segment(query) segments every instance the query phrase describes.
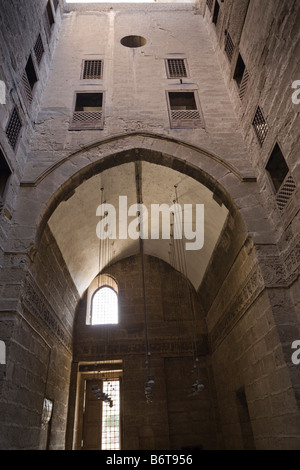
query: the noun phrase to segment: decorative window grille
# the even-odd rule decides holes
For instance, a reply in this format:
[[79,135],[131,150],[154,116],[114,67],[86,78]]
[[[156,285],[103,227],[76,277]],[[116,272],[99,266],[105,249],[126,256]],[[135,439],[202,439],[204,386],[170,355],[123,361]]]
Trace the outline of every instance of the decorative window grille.
[[285,179],[280,188],[276,196],[276,201],[278,206],[280,210],[283,210],[286,205],[291,197],[293,193],[296,189],[296,184],[291,174],[289,174]]
[[49,21],[50,27],[53,25],[55,21],[54,18],[51,2],[51,0],[48,0],[47,7],[46,5],[47,16]]
[[35,69],[31,55],[28,60],[26,65],[25,70],[22,76],[22,82],[23,92],[25,98],[29,104],[31,104],[33,97],[32,93],[34,86],[38,79],[36,74]]
[[82,78],[85,79],[101,79],[103,70],[102,72],[103,67],[102,60],[84,60],[83,67]]
[[213,6],[213,0],[207,0],[206,3],[206,4],[208,7],[211,13]]
[[70,130],[100,129],[103,129],[104,120],[103,113],[102,105],[103,101],[103,93],[77,93],[76,98],[75,108],[70,125]]
[[229,62],[231,62],[233,57],[235,47],[231,37],[229,33],[228,32],[226,36],[225,47],[225,52],[228,58]]
[[239,96],[241,100],[242,101],[243,101],[247,90],[249,78],[249,74],[247,69],[245,68],[242,79],[240,85]]
[[192,92],[168,92],[168,99],[170,122],[171,128],[193,128],[204,127],[203,119],[200,111],[200,107],[196,100],[195,93],[194,91]]
[[272,181],[273,187],[276,194],[276,201],[279,208],[281,210],[284,208],[295,190],[296,190],[296,184],[289,170],[289,168],[278,144],[276,143],[266,166],[266,169]]
[[92,300],[91,315],[91,325],[100,324],[118,324],[118,296],[116,292],[111,287],[105,286],[98,289],[95,293]]
[[268,133],[268,126],[266,122],[262,112],[259,106],[258,105],[252,124],[256,133],[259,142],[261,146],[262,146],[265,139]]
[[11,145],[13,149],[15,149],[19,138],[22,126],[18,111],[17,112],[16,106],[13,110],[7,125],[6,130],[6,134],[10,144]]
[[113,406],[111,408],[107,402],[103,402],[102,407],[102,422],[101,445],[101,450],[120,450],[120,380],[104,380],[103,383],[103,393],[107,394],[112,398],[113,402]]
[[24,72],[21,79],[23,90],[23,94],[29,105],[30,103],[31,105],[33,97],[32,95],[32,91],[26,72]]
[[180,59],[176,58],[178,59],[168,59],[166,60],[167,68],[167,74],[168,78],[180,78],[187,77],[187,71],[186,60],[184,59]]
[[41,34],[39,34],[35,44],[34,47],[34,51],[36,59],[38,65],[40,65],[44,52],[44,48],[42,39],[40,35]]
[[233,78],[234,78],[239,88],[239,96],[241,100],[243,102],[247,89],[249,77],[249,74],[241,55],[239,53],[237,61]]

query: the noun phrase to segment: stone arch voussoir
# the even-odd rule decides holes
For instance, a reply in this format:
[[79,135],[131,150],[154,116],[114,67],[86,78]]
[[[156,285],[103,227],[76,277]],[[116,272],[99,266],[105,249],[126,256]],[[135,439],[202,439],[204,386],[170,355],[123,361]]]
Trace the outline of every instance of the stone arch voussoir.
[[80,184],[96,174],[112,167],[139,159],[174,169],[195,179],[209,188],[217,199],[221,201],[233,213],[239,211],[245,223],[249,234],[259,243],[260,239],[271,241],[271,230],[260,201],[255,177],[250,166],[242,162],[239,167],[234,166],[229,162],[208,151],[171,138],[140,133],[135,133],[129,135],[119,136],[95,143],[63,157],[57,162],[41,172],[36,168],[32,173],[30,178],[24,179],[21,183],[22,190],[28,192],[33,203],[38,202],[38,211],[31,211],[29,223],[36,229],[35,244],[38,245],[45,226],[51,215],[62,201],[71,197],[74,191]]

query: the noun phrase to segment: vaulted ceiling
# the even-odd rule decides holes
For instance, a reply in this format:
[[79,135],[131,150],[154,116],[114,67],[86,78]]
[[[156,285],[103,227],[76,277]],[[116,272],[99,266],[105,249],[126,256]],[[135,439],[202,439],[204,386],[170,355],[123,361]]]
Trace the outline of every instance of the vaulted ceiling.
[[[204,246],[198,250],[186,250],[175,267],[187,276],[196,289],[198,289],[227,219],[228,211],[224,205],[220,205],[213,197],[213,193],[206,187],[192,178],[170,168],[144,161],[139,163],[138,172],[135,162],[126,163],[106,170],[90,178],[78,186],[74,194],[66,201],[61,202],[49,220],[49,226],[57,242],[80,296],[84,292],[100,270],[104,269],[109,264],[140,252],[140,240],[131,238],[123,239],[118,238],[119,217],[128,224],[136,219],[136,212],[131,216],[119,210],[119,196],[127,196],[127,207],[137,203],[139,198],[147,210],[149,230],[149,238],[144,240],[144,252],[172,264],[174,252],[177,257],[181,245],[195,241],[185,239],[172,243],[172,239],[162,239],[162,220],[151,218],[151,204],[165,204],[172,205],[177,195],[179,204],[183,210],[185,204],[192,204],[195,210],[196,204],[204,204]],[[98,206],[104,201],[116,208],[117,238],[105,242],[99,240],[96,229],[101,217],[96,214]],[[198,242],[200,236],[201,222],[194,209],[193,216],[193,230],[197,230]],[[151,239],[151,231],[156,225],[159,232],[159,239]]]

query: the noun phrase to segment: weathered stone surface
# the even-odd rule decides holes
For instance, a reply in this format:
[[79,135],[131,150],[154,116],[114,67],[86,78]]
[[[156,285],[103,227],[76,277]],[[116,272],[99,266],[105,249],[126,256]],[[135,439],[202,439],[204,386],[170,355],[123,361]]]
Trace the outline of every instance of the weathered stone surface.
[[[0,150],[12,173],[3,191],[0,161],[0,340],[6,342],[6,364],[0,364],[0,449],[61,449],[81,446],[82,415],[76,410],[78,362],[99,360],[108,347],[103,329],[85,324],[85,297],[78,292],[74,282],[75,277],[47,223],[58,206],[74,196],[77,188],[92,177],[128,162],[146,162],[178,172],[179,182],[188,176],[208,188],[214,201],[228,209],[228,217],[212,254],[197,293],[193,290],[192,298],[196,314],[195,330],[190,320],[186,278],[156,258],[147,258],[147,276],[150,342],[156,379],[156,408],[149,411],[144,400],[145,326],[139,257],[127,258],[125,253],[112,268],[120,284],[119,298],[122,321],[111,333],[109,349],[114,358],[123,360],[123,393],[124,449],[226,448],[300,449],[300,389],[299,366],[291,363],[291,342],[300,339],[299,218],[299,108],[300,104],[292,101],[293,83],[299,79],[300,8],[298,1],[278,0],[263,3],[252,0],[218,2],[220,10],[216,20],[216,1],[174,2],[147,4],[66,4],[49,1],[55,21],[50,31],[45,18],[46,0],[2,1],[0,13],[0,78],[6,85],[6,103],[0,105]],[[75,131],[69,129],[76,91],[104,93],[104,129]],[[170,126],[167,91],[196,91],[205,127],[175,129]],[[280,148],[296,185],[280,210],[271,178],[265,167],[276,142]],[[186,381],[193,352],[191,337],[195,331],[205,392],[193,401],[186,401]],[[165,57],[186,57],[189,73],[187,77],[167,79]],[[103,77],[98,80],[81,80],[82,60],[94,57],[103,60]],[[21,81],[30,54],[34,63],[37,77],[30,105]],[[14,149],[5,134],[15,105],[23,127]],[[51,428],[41,429],[43,398],[54,400]],[[145,47],[125,48],[119,41],[131,31],[146,38]],[[250,76],[242,97],[236,69],[239,53]],[[259,143],[252,121],[259,105],[266,122],[257,131],[267,130],[264,141]],[[39,33],[45,50],[39,65],[36,59],[35,46]],[[74,248],[75,230],[69,242]],[[80,271],[89,270],[91,266],[80,266]],[[136,195],[137,185],[130,189]]]

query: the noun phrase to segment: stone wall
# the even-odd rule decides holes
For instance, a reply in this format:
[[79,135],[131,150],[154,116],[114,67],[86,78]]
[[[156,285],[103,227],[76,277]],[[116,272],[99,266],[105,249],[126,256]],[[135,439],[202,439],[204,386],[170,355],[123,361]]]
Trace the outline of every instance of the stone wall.
[[[178,449],[191,447],[209,449],[217,448],[220,444],[220,435],[217,430],[217,424],[214,398],[215,394],[214,385],[210,365],[207,361],[208,348],[205,324],[201,305],[194,290],[192,294],[196,320],[192,322],[188,285],[182,276],[165,263],[153,257],[146,257],[145,261],[148,337],[150,346],[152,374],[156,377],[153,392],[153,403],[148,406],[144,393],[146,348],[141,265],[141,257],[135,256],[123,260],[111,266],[108,272],[117,281],[119,289],[119,324],[114,326],[86,325],[86,296],[81,299],[76,317],[74,341],[74,363],[92,362],[108,359],[118,359],[123,361],[122,391],[123,417],[122,422],[123,449]],[[196,397],[189,397],[194,378],[193,369],[193,347],[194,329],[196,329],[200,373],[205,385],[203,392]],[[80,429],[74,439],[75,448],[80,446]],[[74,415],[75,397],[70,405],[70,416]],[[105,345],[108,341],[111,353],[105,354]],[[71,387],[75,387],[77,379],[75,375]],[[70,436],[69,447],[73,443]],[[72,422],[69,429],[73,428]]]
[[[5,83],[5,103],[0,105],[0,149],[11,171],[11,175],[4,196],[3,207],[0,213],[0,253],[9,243],[10,234],[13,223],[13,216],[18,198],[19,186],[25,169],[36,119],[39,109],[41,97],[47,81],[52,56],[61,24],[61,3],[59,3],[54,16],[55,21],[48,36],[45,19],[45,11],[47,0],[30,0],[25,3],[21,2],[14,3],[7,0],[3,0],[0,15],[0,79]],[[13,108],[16,107],[21,123],[21,130],[15,147],[13,148],[6,135],[6,130]],[[31,92],[33,101],[28,101],[22,79],[30,55],[33,59],[37,80]],[[34,48],[39,34],[42,42],[44,51],[39,65],[37,62]]]
[[[260,2],[253,0],[249,2],[237,2],[231,1],[220,3],[220,12],[217,28],[212,22],[213,15],[206,7],[205,16],[208,32],[215,49],[217,58],[237,117],[249,157],[257,172],[257,179],[261,203],[268,219],[273,228],[274,241],[278,252],[273,248],[274,256],[292,250],[297,240],[299,229],[299,191],[295,189],[284,208],[280,209],[276,201],[276,195],[269,175],[265,168],[276,142],[280,147],[296,186],[299,186],[299,104],[292,103],[292,95],[295,90],[292,86],[293,82],[299,79],[297,70],[296,51],[300,33],[298,28],[300,11],[298,2],[280,1],[268,2],[263,10],[260,9]],[[235,75],[237,60],[240,53],[249,75],[245,94],[242,100],[239,94],[240,90]],[[258,139],[253,126],[253,118],[259,105],[266,123],[266,136],[261,144]],[[237,7],[248,4],[245,15],[240,20],[242,28],[239,35],[236,34],[238,13]],[[234,42],[230,59],[226,52],[226,40],[228,32]],[[272,248],[268,248],[269,254]]]
[[[104,350],[100,328],[92,330],[84,324],[85,298],[81,299],[78,310],[71,389],[69,385],[72,356],[72,328],[78,295],[54,239],[46,226],[51,210],[83,181],[111,159],[115,165],[138,148],[157,161],[199,178],[208,185],[216,197],[230,201],[231,217],[194,302],[197,312],[201,370],[207,386],[197,400],[197,409],[186,399],[185,380],[178,381],[177,369],[184,380],[190,368],[190,323],[185,316],[179,322],[170,279],[174,272],[157,260],[148,260],[147,266],[153,275],[148,278],[150,328],[157,407],[144,423],[144,336],[140,281],[137,258],[115,264],[114,273],[120,283],[120,301],[124,316],[112,336],[115,358],[123,358],[124,400],[124,448],[146,448],[150,443],[156,448],[202,447],[207,448],[299,448],[300,371],[290,361],[292,340],[299,339],[299,190],[295,190],[284,210],[280,210],[265,166],[276,141],[281,148],[295,182],[299,186],[299,105],[292,103],[292,82],[300,78],[297,73],[299,2],[275,0],[262,9],[258,0],[234,1],[220,2],[219,23],[212,24],[212,12],[201,2],[204,17],[190,4],[119,7],[79,6],[66,8],[61,25],[61,9],[57,10],[51,38],[47,37],[43,17],[46,1],[5,2],[0,14],[0,79],[7,84],[7,103],[0,107],[0,147],[12,172],[0,217],[0,339],[6,343],[7,363],[0,366],[1,424],[0,448],[63,448],[69,390],[71,399],[69,412],[68,447],[72,447],[77,363],[84,360],[92,361]],[[192,129],[170,129],[165,92],[169,90],[197,90],[206,128]],[[103,130],[78,132],[68,130],[76,91],[97,90],[105,93],[105,122]],[[24,67],[39,32],[45,48],[31,107],[26,104],[20,85]],[[83,58],[96,53],[104,60],[104,76],[99,84],[83,84],[80,75]],[[169,53],[186,55],[191,76],[184,82],[167,79],[164,60]],[[18,107],[23,126],[21,137],[15,150],[11,148],[4,131],[14,104]],[[241,101],[234,73],[239,52],[243,58],[250,76],[245,97]],[[268,130],[265,141],[259,145],[252,123],[258,104],[266,118]],[[146,47],[134,50],[122,47],[119,39],[132,32],[132,21],[136,27],[134,33],[146,37]],[[41,432],[42,403],[45,396],[55,401],[51,428]],[[234,49],[230,61],[225,50],[228,32],[232,35]],[[184,291],[178,290],[179,299],[185,298]],[[237,217],[237,208],[244,221]]]
[[[103,140],[108,136],[128,134],[132,132],[143,131],[171,136],[207,149],[236,166],[247,167],[247,157],[236,118],[211,47],[202,16],[194,14],[194,6],[187,4],[164,4],[142,6],[138,5],[123,6],[119,4],[111,9],[104,5],[101,9],[98,5],[72,6],[64,16],[60,37],[53,60],[47,88],[44,93],[40,111],[36,124],[35,138],[32,143],[31,162],[27,168],[26,179],[31,179],[44,169],[71,153],[93,142]],[[166,91],[179,91],[197,90],[205,122],[205,129],[170,129]],[[105,99],[104,110],[105,118],[103,130],[69,131],[69,125],[73,113],[75,91],[104,91]],[[181,81],[167,78],[165,59],[170,54],[186,57],[189,70],[189,77]],[[103,60],[103,78],[95,81],[81,79],[82,60],[89,57],[97,57]],[[131,22],[135,24],[134,33],[146,38],[146,45],[140,48],[128,48],[120,44],[121,39],[132,32]],[[227,119],[222,119],[218,112],[220,102]]]
[[[249,292],[249,281],[245,285],[245,298],[258,287],[258,296],[250,309],[245,305],[245,315],[234,325],[231,318],[228,322],[231,328],[223,330],[222,341],[212,356],[217,378],[223,369],[223,358],[230,354],[229,347],[237,333],[247,341],[241,348],[234,348],[231,361],[244,386],[257,448],[299,448],[298,438],[299,434],[299,372],[291,360],[291,343],[300,337],[298,305],[299,261],[299,193],[295,188],[283,209],[279,208],[269,174],[265,169],[274,145],[278,144],[287,163],[296,187],[299,183],[299,106],[292,101],[293,82],[298,79],[295,57],[299,34],[299,6],[296,2],[276,1],[268,3],[262,12],[258,1],[221,3],[217,24],[213,23],[214,8],[206,8],[205,15],[208,30],[238,119],[250,159],[257,170],[257,179],[261,203],[272,228],[273,243],[268,235],[263,243],[254,243],[260,266]],[[246,91],[242,98],[235,73],[239,53],[241,55],[249,75]],[[254,129],[253,120],[258,105],[263,113],[267,130],[265,139],[260,143]],[[235,401],[234,395],[241,383],[234,383],[231,366],[225,370],[228,390],[227,399]],[[235,418],[227,416],[231,435],[237,435],[228,447],[241,445],[237,432],[232,434]],[[248,358],[253,355],[251,369],[243,370],[242,362],[247,363],[244,354],[247,344],[251,345]],[[225,283],[228,289],[236,289],[245,274],[237,260],[236,268],[240,274],[239,282]],[[221,313],[216,304],[209,311],[208,317],[216,318]],[[240,18],[237,9],[244,6],[246,14]],[[259,286],[263,281],[269,289],[263,292]],[[289,414],[289,418],[284,417],[283,407]],[[233,41],[228,50],[229,35]],[[243,295],[236,298],[240,304],[243,299]],[[257,223],[257,229],[261,232],[261,226]]]
[[[20,300],[15,302],[16,309],[7,309],[2,312],[0,322],[1,339],[5,340],[7,351],[7,362],[3,369],[3,382],[1,386],[1,448],[8,449],[36,449],[40,448],[63,449],[64,446],[70,373],[72,354],[72,324],[78,296],[50,231],[45,231],[38,253],[21,268],[17,268],[25,278],[20,287],[7,283],[5,287],[6,291],[10,288],[12,293],[20,292]],[[53,401],[53,415],[48,429],[42,429],[41,422],[43,402],[45,397]],[[16,283],[16,272],[14,272],[14,283]],[[47,434],[49,429],[49,441]]]
[[[266,449],[299,449],[299,400],[297,386],[299,382],[299,374],[291,362],[291,345],[293,338],[297,337],[298,327],[289,293],[277,288],[265,289],[263,277],[258,264],[253,244],[247,240],[235,258],[211,304],[206,304],[208,308],[206,318],[209,339],[212,354],[211,358],[216,387],[217,396],[225,448],[232,449],[245,449],[249,448]],[[244,397],[243,419],[240,415],[239,397],[242,390]],[[213,276],[214,268],[208,275]],[[200,293],[206,284],[205,280]]]

